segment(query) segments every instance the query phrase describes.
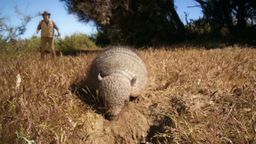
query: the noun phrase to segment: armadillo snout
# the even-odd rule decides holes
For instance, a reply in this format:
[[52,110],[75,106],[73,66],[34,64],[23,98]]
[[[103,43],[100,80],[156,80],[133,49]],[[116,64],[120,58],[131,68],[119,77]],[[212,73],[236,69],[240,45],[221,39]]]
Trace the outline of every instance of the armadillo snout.
[[104,77],[100,83],[99,86],[99,93],[100,97],[102,97],[104,105],[105,105],[106,109],[106,118],[108,119],[112,119],[120,113],[125,104],[125,102],[129,100],[129,96],[131,92],[131,85],[130,80],[129,80],[126,78],[118,75],[112,74],[112,75]]
[[117,116],[110,113],[106,113],[105,118],[109,120],[116,120],[117,118]]

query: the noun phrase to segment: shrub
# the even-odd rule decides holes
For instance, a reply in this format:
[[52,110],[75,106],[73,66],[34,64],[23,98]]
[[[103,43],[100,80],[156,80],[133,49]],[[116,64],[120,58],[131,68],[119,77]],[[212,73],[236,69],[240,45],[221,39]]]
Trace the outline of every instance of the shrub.
[[96,47],[95,43],[91,40],[90,39],[87,35],[79,33],[77,33],[70,36],[67,36],[63,39],[57,39],[56,42],[56,49],[57,49],[63,52],[74,51],[79,51],[94,48]]
[[39,50],[40,44],[40,38],[38,37],[33,37],[29,39],[19,39],[6,42],[7,41],[1,41],[0,39],[0,46],[1,44],[0,51],[1,53],[6,54],[21,54],[31,52],[35,52]]

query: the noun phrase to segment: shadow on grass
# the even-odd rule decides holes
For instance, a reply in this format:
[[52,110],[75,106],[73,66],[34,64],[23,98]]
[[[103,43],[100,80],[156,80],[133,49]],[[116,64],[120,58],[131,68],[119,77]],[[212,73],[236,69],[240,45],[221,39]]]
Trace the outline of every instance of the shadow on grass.
[[221,49],[223,48],[236,46],[243,47],[247,47],[256,48],[256,41],[249,41],[249,42],[245,40],[241,40],[233,39],[225,40],[215,39],[206,41],[197,39],[197,40],[190,41],[186,44],[189,46],[196,47],[202,47],[208,50],[213,49],[218,49],[216,48]]
[[235,46],[246,47],[255,48],[256,46],[255,33],[250,30],[248,31],[247,29],[247,32],[238,32],[231,34],[225,36],[220,34],[212,34],[198,35],[192,36],[185,41],[186,44],[196,47],[203,47],[206,49],[210,49],[223,48],[231,46]]
[[159,43],[161,44],[155,43],[151,44],[147,46],[137,47],[135,48],[141,48],[145,49],[150,48],[157,49],[161,48],[170,49],[177,49],[181,48],[184,49],[189,48],[204,49],[208,50],[215,49],[222,49],[228,47],[235,47],[237,46],[243,48],[243,47],[248,48],[256,48],[256,41],[255,36],[251,36],[249,37],[243,34],[242,34],[238,36],[228,36],[224,37],[224,36],[213,35],[209,34],[210,35],[205,34],[207,35],[202,35],[196,36],[198,35],[193,36],[193,35],[186,38],[184,40],[176,41],[175,40],[170,42],[164,43]]
[[175,126],[174,122],[170,117],[166,116],[165,115],[162,119],[155,123],[157,123],[157,124],[150,126],[150,128],[148,134],[146,138],[148,142],[150,142],[154,144],[163,143],[171,143],[173,142],[173,138],[172,134],[170,130],[170,128]]
[[74,94],[82,101],[94,110],[95,110],[95,112],[104,116],[105,111],[104,106],[101,99],[99,98],[98,93],[96,90],[93,90],[88,87],[86,82],[87,81],[83,80],[76,83],[73,83],[70,87],[71,92]]

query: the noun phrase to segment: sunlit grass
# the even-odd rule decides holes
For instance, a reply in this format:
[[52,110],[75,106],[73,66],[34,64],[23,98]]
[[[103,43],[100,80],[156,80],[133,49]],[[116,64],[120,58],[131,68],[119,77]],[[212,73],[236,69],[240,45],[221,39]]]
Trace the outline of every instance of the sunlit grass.
[[[168,47],[155,50],[151,49],[138,51],[148,68],[150,81],[146,90],[142,95],[136,105],[153,125],[160,123],[162,129],[157,132],[151,138],[152,142],[167,143],[252,143],[256,141],[256,104],[256,53],[255,49],[249,48],[243,48],[235,46],[222,49],[209,50],[190,48],[182,48],[174,50],[169,50]],[[91,53],[81,54],[78,56],[58,56],[55,60],[48,55],[45,59],[41,59],[39,53],[35,51],[15,54],[9,57],[9,53],[0,52],[0,62],[1,66],[0,73],[0,142],[7,143],[50,143],[86,143],[88,139],[101,139],[105,133],[109,133],[105,128],[105,120],[102,114],[97,113],[95,109],[80,99],[78,95],[71,90],[71,85],[78,83],[86,77],[86,73],[92,60],[96,56],[95,52]],[[168,118],[170,122],[165,124],[161,124],[162,118]],[[20,83],[17,87],[17,78],[20,74]],[[96,96],[93,96],[95,103],[99,101]],[[85,94],[91,92],[84,89]],[[134,141],[140,141],[133,137]],[[120,142],[118,138],[114,140]]]

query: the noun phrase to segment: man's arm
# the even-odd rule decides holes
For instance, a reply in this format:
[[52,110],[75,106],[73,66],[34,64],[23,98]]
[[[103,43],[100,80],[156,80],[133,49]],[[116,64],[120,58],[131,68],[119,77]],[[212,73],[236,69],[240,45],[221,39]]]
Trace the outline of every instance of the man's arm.
[[41,27],[41,25],[42,21],[41,20],[39,24],[38,24],[36,32],[38,33],[40,31]]
[[58,37],[59,36],[61,35],[59,31],[59,29],[55,23],[56,22],[52,21],[54,29],[56,29],[58,33]]

